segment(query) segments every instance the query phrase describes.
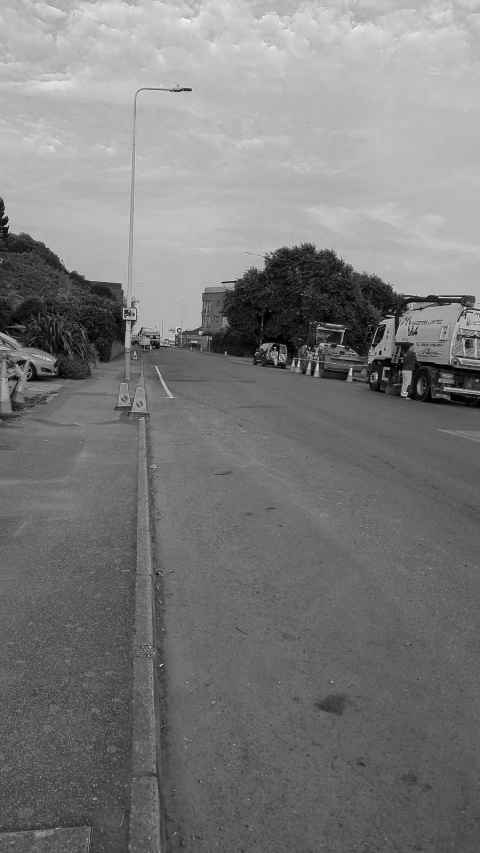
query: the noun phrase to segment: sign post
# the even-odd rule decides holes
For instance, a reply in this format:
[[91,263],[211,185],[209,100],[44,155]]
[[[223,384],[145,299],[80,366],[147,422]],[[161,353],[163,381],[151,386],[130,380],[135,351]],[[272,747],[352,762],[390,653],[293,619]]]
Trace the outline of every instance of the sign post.
[[130,378],[130,361],[131,339],[131,333],[133,324],[137,321],[137,309],[132,299],[131,307],[123,307],[123,319],[125,323],[125,379],[128,384]]

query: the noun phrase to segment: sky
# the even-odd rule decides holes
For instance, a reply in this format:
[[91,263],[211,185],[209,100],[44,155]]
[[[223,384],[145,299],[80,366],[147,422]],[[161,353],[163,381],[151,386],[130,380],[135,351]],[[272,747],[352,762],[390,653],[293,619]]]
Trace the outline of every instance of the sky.
[[192,87],[192,93],[144,92],[138,98],[136,133],[136,172],[133,291],[139,300],[140,320],[151,325],[191,328],[200,325],[202,288],[238,278],[252,265],[263,267],[263,254],[305,242],[334,250],[358,270],[379,275],[401,293],[473,293],[480,304],[478,213],[480,194],[480,0],[330,0],[92,0],[0,0],[0,188],[14,233],[25,231],[54,249],[67,266],[94,280],[127,282],[133,96],[137,87]]

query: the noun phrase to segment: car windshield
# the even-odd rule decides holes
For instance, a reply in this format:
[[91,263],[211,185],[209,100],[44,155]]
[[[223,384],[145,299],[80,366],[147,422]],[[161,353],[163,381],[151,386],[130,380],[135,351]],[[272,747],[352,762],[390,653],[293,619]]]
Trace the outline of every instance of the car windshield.
[[8,335],[4,333],[0,333],[0,346],[7,347],[11,349],[20,349],[21,347],[20,343],[15,339]]

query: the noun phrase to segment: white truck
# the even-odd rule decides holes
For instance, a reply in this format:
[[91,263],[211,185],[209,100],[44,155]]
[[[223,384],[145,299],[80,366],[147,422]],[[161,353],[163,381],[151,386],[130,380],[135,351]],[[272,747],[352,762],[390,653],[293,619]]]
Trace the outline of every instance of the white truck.
[[372,339],[368,356],[368,377],[371,390],[375,391],[392,390],[400,386],[404,344],[413,343],[418,364],[412,378],[411,396],[418,400],[425,401],[437,399],[460,400],[475,404],[480,402],[480,310],[475,308],[475,298],[471,296],[436,296],[418,297],[404,296],[402,309],[395,315],[385,317],[377,327]]

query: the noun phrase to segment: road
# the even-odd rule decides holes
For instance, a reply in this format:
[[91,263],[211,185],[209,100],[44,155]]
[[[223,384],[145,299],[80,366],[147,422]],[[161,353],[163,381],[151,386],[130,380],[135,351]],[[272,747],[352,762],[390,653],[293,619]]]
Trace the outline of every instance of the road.
[[[163,699],[160,723],[164,745],[162,767],[169,852],[286,853],[409,853],[478,853],[480,845],[479,769],[480,692],[478,678],[480,639],[478,611],[480,596],[478,504],[480,412],[458,405],[418,403],[371,393],[366,385],[315,379],[251,365],[248,361],[163,349],[146,357],[151,416],[149,425],[158,571],[157,601]],[[165,387],[153,366],[159,366]]]

